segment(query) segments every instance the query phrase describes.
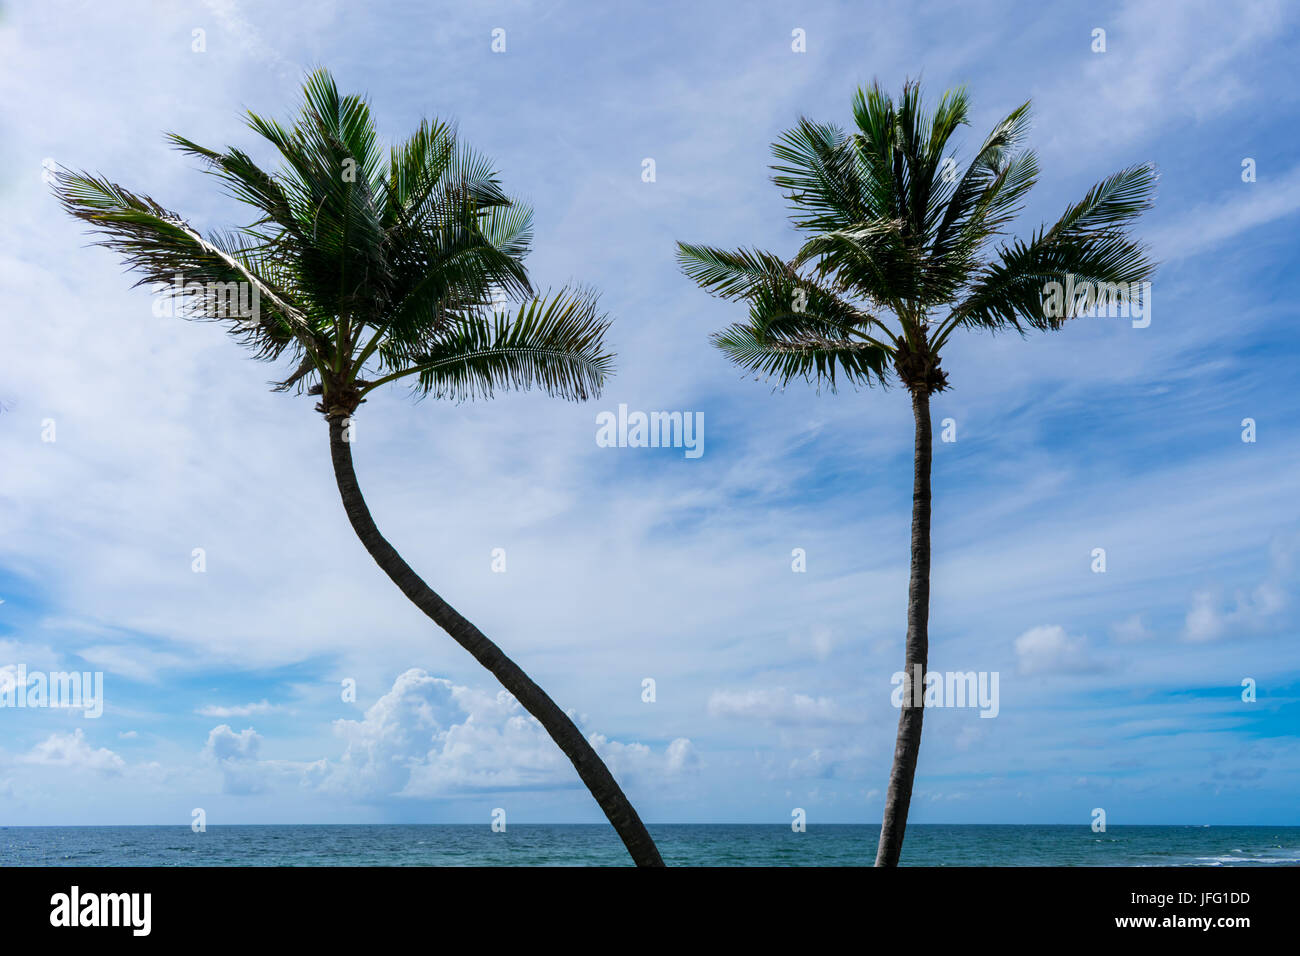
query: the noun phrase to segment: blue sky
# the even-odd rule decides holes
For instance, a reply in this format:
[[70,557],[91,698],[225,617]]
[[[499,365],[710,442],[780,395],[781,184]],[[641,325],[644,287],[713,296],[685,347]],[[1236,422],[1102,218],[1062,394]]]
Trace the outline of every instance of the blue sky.
[[[1293,80],[1299,10],[1285,3],[921,4],[662,4],[48,3],[7,3],[0,19],[0,284],[7,307],[0,323],[0,666],[104,671],[105,713],[0,709],[0,823],[19,824],[187,823],[198,806],[210,822],[487,822],[497,806],[516,822],[602,819],[562,756],[468,656],[403,600],[354,540],[332,484],[325,426],[309,398],[270,393],[271,374],[214,328],[153,316],[150,295],[59,211],[41,178],[44,160],[100,171],[209,227],[244,222],[242,211],[162,139],[163,130],[269,157],[238,118],[245,107],[282,116],[296,107],[303,70],[327,65],[345,89],[366,92],[389,142],[429,115],[452,120],[537,210],[533,274],[545,286],[576,279],[602,290],[619,368],[600,400],[576,406],[525,393],[478,404],[412,403],[401,389],[373,398],[358,417],[357,468],[375,517],[407,559],[578,718],[648,821],[783,822],[800,806],[811,823],[879,821],[897,721],[889,680],[902,662],[913,433],[904,393],[771,387],[745,378],[708,346],[708,333],[740,316],[679,275],[675,240],[794,250],[782,197],[768,179],[769,143],[802,114],[847,125],[853,90],[877,78],[892,90],[919,76],[931,97],[964,82],[976,101],[964,148],[1015,105],[1032,97],[1042,177],[1018,230],[1023,235],[1117,168],[1152,160],[1162,172],[1157,205],[1139,227],[1160,261],[1149,328],[1114,319],[1079,320],[1051,337],[969,335],[951,344],[934,420],[954,419],[958,440],[935,445],[931,668],[1000,674],[999,716],[954,707],[927,715],[911,821],[1088,823],[1096,806],[1114,823],[1300,823],[1300,713],[1297,338],[1300,89]],[[703,412],[706,453],[596,446],[596,414],[618,407]],[[491,572],[492,549],[505,548],[507,572]],[[792,549],[806,550],[807,572],[791,572]],[[1256,420],[1257,442],[1242,442],[1242,419]],[[505,29],[506,52],[492,53],[492,29]]]

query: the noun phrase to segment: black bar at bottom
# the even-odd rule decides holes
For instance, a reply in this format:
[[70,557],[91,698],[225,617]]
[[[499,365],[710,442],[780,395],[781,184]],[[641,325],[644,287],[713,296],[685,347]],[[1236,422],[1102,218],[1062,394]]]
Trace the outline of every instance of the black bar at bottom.
[[806,943],[836,932],[837,923],[865,942],[890,928],[920,941],[987,941],[1029,930],[1059,941],[1101,937],[1187,942],[1193,936],[1219,944],[1295,935],[1300,868],[908,868],[886,871],[864,868],[700,868],[642,871],[632,869],[374,868],[0,868],[0,893],[6,942],[23,937],[94,939],[232,942],[277,940],[375,941],[377,932],[457,928],[484,933],[484,942],[519,936],[562,944],[598,928],[626,939],[650,936],[667,943],[688,931],[693,942],[715,930],[730,939],[809,933]]

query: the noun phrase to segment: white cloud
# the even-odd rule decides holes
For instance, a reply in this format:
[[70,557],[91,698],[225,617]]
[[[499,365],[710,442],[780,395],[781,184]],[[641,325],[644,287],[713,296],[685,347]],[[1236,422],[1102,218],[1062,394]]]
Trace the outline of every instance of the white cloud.
[[229,725],[222,724],[210,731],[204,752],[219,761],[245,761],[256,760],[262,737],[251,727],[236,734]]
[[666,769],[669,774],[677,774],[689,772],[699,769],[701,761],[699,755],[693,743],[687,738],[676,738],[669,745],[666,752]]
[[1223,619],[1216,605],[1213,594],[1205,591],[1199,591],[1192,596],[1192,605],[1185,618],[1185,637],[1190,641],[1199,643],[1214,640],[1223,634]]
[[737,691],[718,690],[713,692],[708,701],[708,711],[711,716],[744,718],[765,721],[777,724],[831,724],[856,722],[857,718],[841,710],[831,699],[823,697],[815,698],[804,694],[792,693],[783,687]]
[[1136,613],[1113,625],[1111,630],[1115,640],[1122,643],[1132,643],[1147,640],[1154,636],[1150,629],[1145,626],[1141,613]]
[[1252,589],[1236,589],[1230,606],[1214,589],[1201,589],[1194,593],[1185,620],[1184,639],[1192,643],[1209,643],[1225,636],[1240,637],[1265,630],[1277,621],[1279,614],[1289,606],[1289,594],[1295,583],[1295,567],[1294,556],[1300,544],[1300,539],[1292,537],[1278,537],[1272,541],[1269,551],[1269,569],[1263,580]]
[[1149,238],[1154,254],[1164,261],[1170,261],[1221,248],[1224,243],[1253,229],[1296,214],[1300,209],[1300,165],[1277,174],[1267,170],[1258,173],[1259,178],[1253,183],[1235,182],[1215,200],[1199,204],[1185,211],[1173,222],[1151,232]]
[[204,756],[218,766],[223,776],[223,791],[230,794],[243,795],[263,792],[269,787],[268,770],[273,769],[258,760],[262,737],[251,727],[237,733],[228,725],[223,724],[211,729],[203,751]]
[[[203,0],[203,4],[217,19],[223,30],[219,38],[233,38],[243,53],[250,57],[264,62],[282,76],[296,76],[302,73],[302,67],[286,60],[280,51],[266,42],[255,27],[242,14],[239,3],[234,0]],[[216,38],[209,38],[208,42],[215,48],[220,41]]]
[[1070,674],[1092,673],[1102,669],[1101,664],[1090,656],[1085,636],[1072,637],[1059,625],[1032,627],[1015,639],[1014,646],[1018,661],[1018,668],[1021,675]]
[[184,657],[173,653],[156,651],[133,645],[100,645],[77,650],[78,655],[107,674],[118,675],[140,682],[155,683],[160,680],[162,671],[183,666],[189,663]]
[[[323,790],[365,799],[390,796],[434,797],[485,791],[568,788],[581,786],[571,765],[538,722],[504,691],[493,694],[461,686],[414,668],[398,676],[391,689],[372,705],[361,720],[337,720],[334,728],[347,745],[341,757],[313,770],[313,784]],[[588,739],[621,783],[692,771],[700,760],[688,738],[675,739],[662,754],[639,742],[625,743],[592,733]]]
[[25,763],[56,767],[93,770],[104,774],[118,774],[126,767],[125,763],[120,756],[106,748],[92,748],[81,729],[77,727],[72,734],[52,734],[20,759]]
[[1057,146],[1093,159],[1102,147],[1112,154],[1120,145],[1154,136],[1166,124],[1200,124],[1260,94],[1261,79],[1247,74],[1264,41],[1283,32],[1285,22],[1295,16],[1293,6],[1271,0],[1230,6],[1211,0],[1187,0],[1173,16],[1166,6],[1138,1],[1125,3],[1095,24],[1107,30],[1107,50],[1103,53],[1087,53],[1091,26],[1079,30],[1078,40],[1083,59],[1082,76],[1075,70],[1058,70],[1050,90],[1037,102],[1041,119],[1058,119]]
[[245,717],[274,712],[281,708],[277,705],[273,705],[264,699],[260,702],[243,705],[230,706],[210,705],[197,709],[196,713],[202,716],[217,718]]
[[0,639],[0,665],[6,666],[15,672],[19,666],[24,665],[30,670],[52,670],[57,668],[59,656],[52,648],[46,645],[8,639]]

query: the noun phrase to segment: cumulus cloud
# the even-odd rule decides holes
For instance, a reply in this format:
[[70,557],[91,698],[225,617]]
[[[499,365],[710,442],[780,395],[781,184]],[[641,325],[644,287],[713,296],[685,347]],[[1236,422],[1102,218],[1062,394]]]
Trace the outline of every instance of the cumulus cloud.
[[232,760],[237,761],[256,760],[262,737],[251,727],[236,734],[229,725],[222,724],[210,732],[205,748],[205,753],[220,761]]
[[[372,705],[361,720],[336,720],[335,731],[347,743],[340,758],[312,770],[314,787],[365,799],[394,795],[426,798],[478,792],[567,788],[580,786],[571,765],[540,725],[505,691],[491,694],[434,677],[421,669],[410,669],[396,679],[391,689]],[[597,733],[587,738],[621,781],[686,773],[698,767],[699,758],[689,738],[677,738],[661,753],[642,743],[613,741]]]
[[24,763],[55,767],[86,769],[107,774],[118,774],[126,767],[125,763],[121,757],[107,748],[94,748],[87,742],[83,731],[78,727],[72,734],[52,734],[20,759]]
[[223,791],[230,794],[251,794],[265,791],[268,786],[267,772],[270,768],[257,759],[262,737],[251,727],[237,733],[226,723],[211,729],[203,751],[204,757],[218,766],[223,774]]
[[669,745],[666,752],[666,769],[673,774],[692,772],[698,769],[701,763],[700,757],[693,743],[687,738],[676,738]]
[[1058,625],[1033,627],[1016,638],[1014,643],[1019,673],[1023,675],[1094,673],[1104,668],[1091,656],[1085,636],[1069,636],[1064,628]]

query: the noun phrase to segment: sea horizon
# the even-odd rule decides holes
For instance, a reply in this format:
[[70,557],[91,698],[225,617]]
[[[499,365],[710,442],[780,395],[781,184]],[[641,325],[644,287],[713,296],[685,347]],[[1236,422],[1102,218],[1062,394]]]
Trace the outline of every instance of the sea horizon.
[[[627,856],[615,832],[606,823],[510,824],[503,833],[476,823],[293,824],[213,824],[198,832],[185,825],[0,826],[0,866],[626,866]],[[1188,824],[1118,824],[1098,833],[1078,824],[910,824],[903,852],[903,866],[1300,866],[1300,826]],[[873,863],[880,824],[816,823],[797,833],[789,824],[699,823],[647,824],[668,864],[682,866],[867,866]]]

